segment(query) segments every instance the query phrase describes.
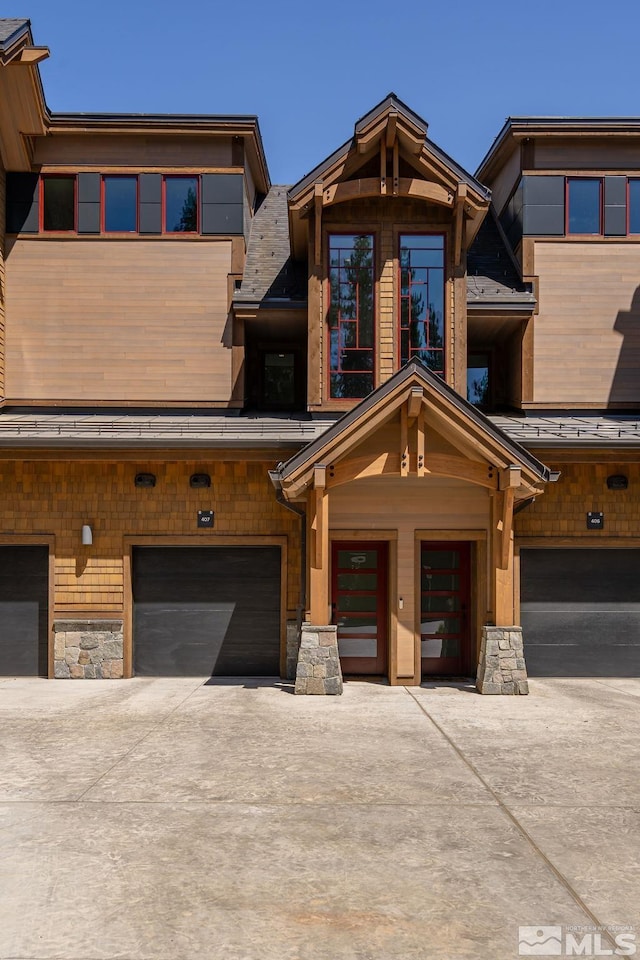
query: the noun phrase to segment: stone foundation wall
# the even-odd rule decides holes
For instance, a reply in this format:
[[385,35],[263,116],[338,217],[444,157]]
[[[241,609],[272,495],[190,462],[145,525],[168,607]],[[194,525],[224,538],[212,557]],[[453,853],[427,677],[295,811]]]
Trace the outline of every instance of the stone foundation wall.
[[299,649],[300,647],[300,633],[297,621],[293,620],[289,620],[286,624],[286,679],[291,680],[295,680],[296,676]]
[[518,626],[499,627],[485,626],[482,630],[481,646],[477,677],[476,688],[481,694],[508,695],[527,695],[529,691],[523,648],[522,628]]
[[120,679],[123,675],[123,620],[59,620],[54,623],[54,635],[55,679]]
[[296,673],[295,694],[326,695],[340,695],[343,691],[343,683],[337,644],[337,629],[336,625],[318,626],[304,623],[302,627]]

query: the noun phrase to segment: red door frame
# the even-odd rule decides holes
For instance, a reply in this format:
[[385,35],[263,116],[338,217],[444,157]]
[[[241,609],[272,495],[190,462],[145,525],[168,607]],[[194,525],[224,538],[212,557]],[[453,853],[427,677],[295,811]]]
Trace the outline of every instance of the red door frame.
[[[339,593],[367,596],[373,595],[377,596],[377,636],[361,639],[377,639],[377,657],[340,657],[343,674],[386,676],[388,669],[388,641],[389,635],[388,612],[388,558],[389,546],[388,541],[333,541],[332,543],[331,558],[331,578],[332,622],[337,623],[337,599]],[[377,581],[376,591],[338,591],[338,574],[354,571],[338,568],[338,550],[359,551],[367,551],[376,550],[378,558],[376,567]],[[363,573],[370,572],[367,568]]]
[[[419,582],[420,598],[420,618],[419,622],[420,642],[422,644],[422,548],[447,551],[458,551],[460,558],[459,568],[451,568],[450,573],[459,575],[459,587],[460,605],[459,618],[461,622],[459,634],[444,635],[460,638],[460,657],[421,657],[421,673],[423,678],[438,677],[458,677],[470,675],[471,663],[471,545],[470,541],[441,541],[421,540],[419,545],[420,553],[420,578]],[[442,591],[443,595],[450,591]],[[434,612],[434,617],[439,614]]]

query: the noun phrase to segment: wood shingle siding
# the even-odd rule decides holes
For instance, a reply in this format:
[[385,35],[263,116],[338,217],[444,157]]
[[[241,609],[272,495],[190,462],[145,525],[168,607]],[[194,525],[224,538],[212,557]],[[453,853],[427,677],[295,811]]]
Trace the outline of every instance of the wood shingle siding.
[[[163,451],[163,461],[141,459],[127,462],[7,461],[0,463],[0,538],[17,538],[38,532],[54,537],[55,575],[54,615],[115,616],[123,613],[125,582],[123,559],[125,552],[124,538],[192,538],[195,546],[215,545],[217,538],[234,538],[240,546],[244,537],[286,537],[288,562],[287,607],[294,611],[299,597],[300,523],[297,517],[277,503],[267,471],[275,466],[275,462],[210,462],[179,460],[169,451]],[[196,529],[198,509],[214,509],[215,523],[213,531]],[[189,484],[191,473],[209,472],[212,482],[211,489],[192,489]],[[136,488],[133,481],[137,472],[153,472],[158,479],[155,488]],[[94,533],[92,547],[81,547],[81,525],[90,524]]]
[[231,265],[231,241],[147,240],[16,240],[7,244],[7,297],[11,317],[7,333],[7,395],[13,402],[35,400],[81,402],[182,402],[227,404],[231,393],[231,334],[227,319],[227,278]]

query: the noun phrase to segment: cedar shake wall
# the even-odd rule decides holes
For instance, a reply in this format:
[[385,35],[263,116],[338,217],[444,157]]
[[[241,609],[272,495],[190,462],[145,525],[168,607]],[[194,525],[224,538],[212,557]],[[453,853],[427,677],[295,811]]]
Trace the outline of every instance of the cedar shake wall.
[[[601,539],[626,537],[637,542],[640,535],[640,463],[564,463],[545,458],[544,462],[553,470],[562,471],[558,482],[547,484],[544,494],[514,518],[516,540],[520,537],[556,537]],[[604,527],[601,532],[586,529],[586,512],[604,512]],[[606,482],[608,475],[623,474],[629,478],[628,490],[608,490]]]
[[[299,598],[300,520],[278,503],[266,472],[276,464],[264,462],[143,461],[102,462],[0,461],[0,530],[3,536],[46,534],[55,536],[55,611],[80,617],[122,615],[124,598],[123,536],[193,537],[193,546],[215,546],[217,536],[245,536],[286,536],[288,540],[288,609],[294,611]],[[214,532],[196,529],[197,510],[212,509],[216,512]],[[196,472],[209,472],[212,482],[211,489],[190,489],[189,476]],[[157,478],[156,488],[135,488],[134,477],[137,472],[153,472]],[[93,529],[93,546],[81,546],[81,527],[88,523]]]

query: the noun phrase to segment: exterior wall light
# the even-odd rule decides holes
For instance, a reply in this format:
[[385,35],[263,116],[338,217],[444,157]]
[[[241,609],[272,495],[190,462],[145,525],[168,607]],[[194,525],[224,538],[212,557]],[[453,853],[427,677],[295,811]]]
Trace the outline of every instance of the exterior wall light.
[[86,524],[82,526],[82,546],[92,545],[93,541],[92,533],[92,529],[90,525]]
[[196,473],[191,476],[189,482],[191,488],[207,488],[211,487],[211,478],[209,474],[205,473]]
[[156,476],[151,473],[138,473],[135,477],[134,483],[136,487],[153,488],[156,484]]
[[607,488],[611,490],[626,490],[628,487],[628,480],[627,476],[620,474],[616,475],[611,475],[607,477]]

